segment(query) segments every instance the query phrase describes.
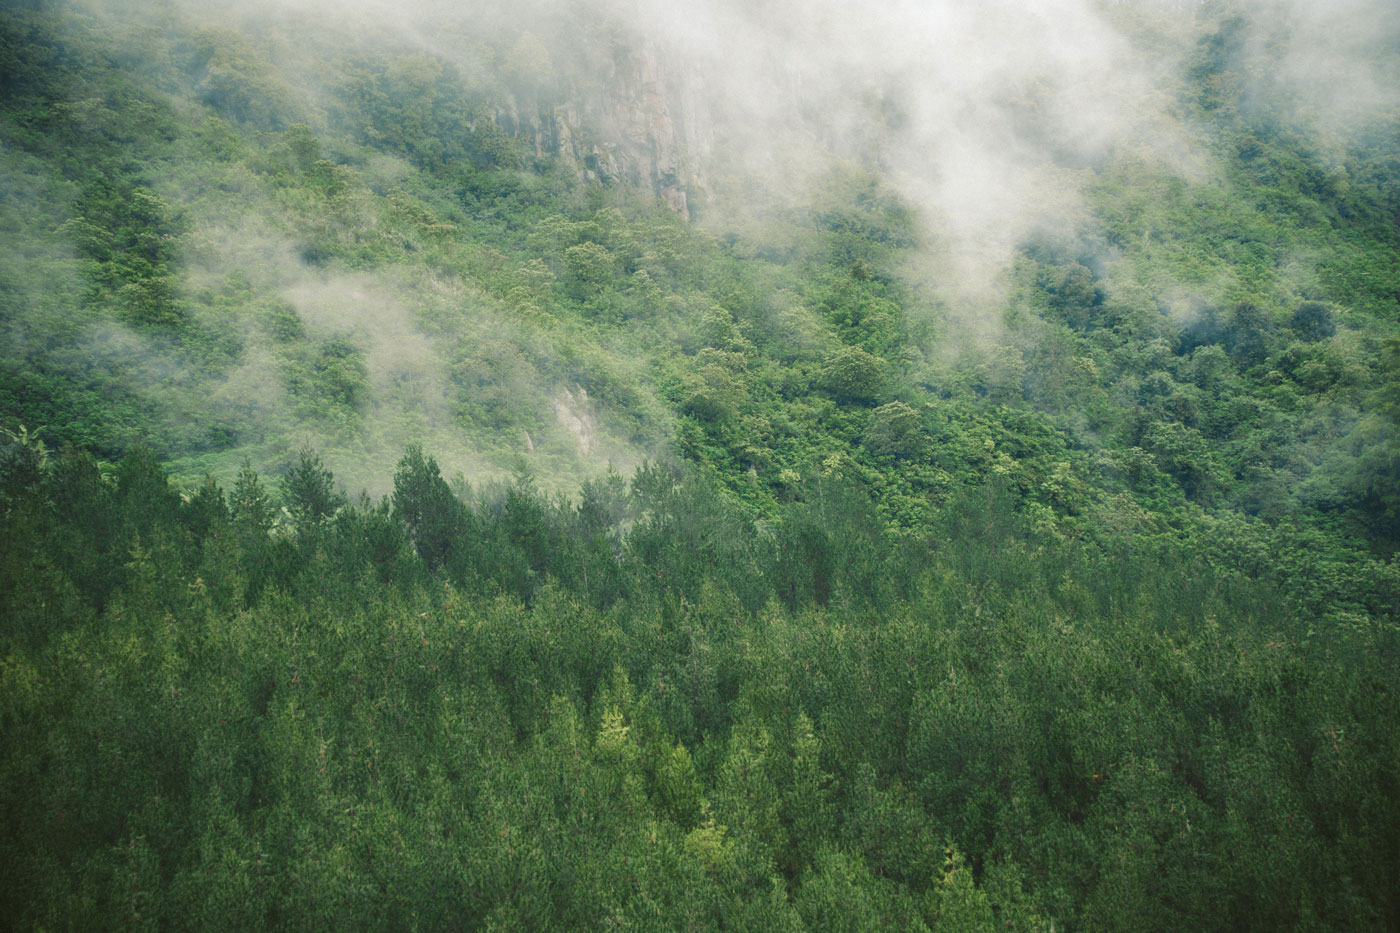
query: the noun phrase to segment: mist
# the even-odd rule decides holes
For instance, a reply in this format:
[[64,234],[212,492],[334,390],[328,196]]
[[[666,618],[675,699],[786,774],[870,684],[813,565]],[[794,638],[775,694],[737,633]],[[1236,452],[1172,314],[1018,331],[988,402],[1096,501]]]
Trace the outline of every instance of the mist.
[[[673,168],[690,197],[679,209],[705,228],[748,230],[767,208],[805,204],[819,197],[833,165],[857,165],[878,175],[914,211],[920,242],[899,272],[940,307],[954,344],[995,344],[1008,299],[1008,271],[1021,246],[1034,237],[1078,242],[1092,223],[1084,192],[1097,166],[1125,156],[1186,179],[1209,180],[1218,169],[1179,101],[1179,83],[1208,33],[1229,27],[1225,53],[1251,106],[1276,110],[1337,146],[1400,101],[1400,10],[1380,0],[1351,0],[1323,5],[1286,0],[1221,3],[1079,0],[867,3],[715,0],[680,7],[657,0],[574,0],[476,3],[320,2],[152,2],[92,6],[107,22],[153,28],[172,15],[206,28],[235,31],[276,70],[286,118],[323,128],[333,123],[340,75],[318,73],[307,48],[420,53],[450,66],[503,120],[537,127],[566,109],[595,126],[605,155],[651,147],[653,176]],[[292,308],[312,340],[348,340],[369,374],[361,421],[352,432],[302,419],[301,437],[355,484],[373,485],[405,443],[423,441],[451,471],[474,477],[499,474],[510,456],[554,452],[553,473],[572,458],[584,473],[640,461],[664,450],[665,424],[643,445],[608,429],[608,411],[549,366],[557,336],[464,281],[434,281],[389,271],[352,271],[309,264],[287,232],[260,215],[283,207],[257,202],[242,219],[200,216],[200,195],[187,180],[166,183],[196,220],[196,247],[184,273],[190,281],[216,284],[237,273]],[[531,398],[553,441],[511,428],[489,452],[454,440],[461,390],[444,375],[454,365],[443,323],[510,344],[516,357],[501,391]],[[214,399],[259,418],[299,421],[275,346],[260,323],[239,321],[246,354],[212,390]],[[161,348],[125,337],[117,344],[132,370],[159,371]],[[411,169],[387,157],[361,171],[365,184],[382,193]],[[659,118],[667,138],[644,125]],[[153,360],[134,364],[142,345]]]
[[[878,169],[917,212],[925,238],[924,268],[914,275],[932,284],[967,327],[993,328],[1005,293],[1001,277],[1018,246],[1035,233],[1071,234],[1086,221],[1081,194],[1085,172],[1096,163],[1128,150],[1161,169],[1197,179],[1211,174],[1210,160],[1178,111],[1177,82],[1205,32],[1233,22],[1233,67],[1260,105],[1279,108],[1300,123],[1337,133],[1356,129],[1400,100],[1396,50],[1400,17],[1394,4],[1369,0],[1322,4],[1285,0],[1205,3],[1176,0],[1041,0],[1031,4],[997,0],[975,3],[887,0],[871,3],[712,0],[680,6],[654,0],[450,4],[359,1],[346,4],[231,4],[219,15],[244,27],[297,17],[325,21],[332,35],[415,45],[481,80],[501,85],[523,34],[543,42],[553,85],[575,96],[606,94],[617,75],[613,50],[594,46],[609,39],[656,58],[668,117],[677,123],[692,190],[731,195],[709,199],[700,219],[723,227],[754,202],[790,202],[810,197],[833,159],[852,160]],[[746,180],[716,179],[716,165]],[[578,106],[607,109],[585,99]]]
[[[1400,10],[1383,0],[1342,0],[1324,5],[1294,0],[1038,0],[1034,3],[885,0],[869,3],[715,0],[679,6],[656,0],[528,0],[519,3],[361,0],[344,2],[243,0],[214,6],[195,0],[175,0],[186,17],[256,36],[284,74],[308,95],[302,103],[313,117],[331,77],[303,71],[292,38],[364,48],[415,47],[454,66],[465,79],[516,97],[523,36],[544,48],[537,79],[585,110],[616,80],[619,43],[657,58],[668,117],[682,125],[688,171],[701,187],[715,156],[789,195],[801,196],[833,158],[865,161],[886,173],[919,212],[931,239],[950,250],[949,287],[975,287],[993,277],[1008,251],[1037,228],[1063,229],[1079,211],[1076,172],[1119,150],[1148,153],[1174,171],[1201,172],[1203,159],[1173,99],[1181,70],[1205,32],[1230,23],[1232,66],[1261,103],[1285,109],[1298,123],[1352,128],[1400,103]],[[151,16],[163,3],[104,6],[110,16]],[[737,206],[718,204],[713,221]]]
[[[412,270],[357,271],[311,265],[299,256],[297,243],[249,217],[231,226],[210,218],[197,233],[200,248],[190,257],[195,280],[246,283],[251,294],[271,295],[234,324],[243,347],[238,363],[210,386],[213,400],[251,424],[282,427],[278,433],[298,446],[315,449],[345,487],[378,495],[391,491],[393,467],[407,445],[420,444],[437,459],[445,476],[459,476],[475,484],[506,478],[523,465],[536,471],[544,489],[565,490],[610,469],[625,471],[663,451],[659,444],[640,447],[625,440],[581,387],[546,370],[552,338],[513,315],[512,309],[461,281],[440,279]],[[502,388],[538,411],[540,428],[498,432],[490,446],[468,441],[458,416],[466,388],[451,377],[462,344],[477,340],[514,349],[516,366]],[[287,390],[288,372],[297,362],[274,333],[290,326],[307,346],[345,347],[364,370],[365,379],[353,418],[344,423],[319,418]],[[150,367],[162,350],[126,328],[111,324],[103,334],[119,334],[127,355],[123,368]],[[270,465],[287,461],[291,449],[261,449],[259,457]],[[229,472],[235,465],[223,462],[217,471]]]

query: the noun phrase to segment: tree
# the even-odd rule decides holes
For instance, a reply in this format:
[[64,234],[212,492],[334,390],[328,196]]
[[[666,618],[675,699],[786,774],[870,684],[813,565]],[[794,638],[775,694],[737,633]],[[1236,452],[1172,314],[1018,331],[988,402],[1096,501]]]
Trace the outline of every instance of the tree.
[[704,803],[703,791],[690,754],[683,744],[678,743],[663,753],[656,763],[654,779],[654,797],[658,811],[683,829],[689,831],[699,823]]
[[780,803],[780,815],[788,829],[789,848],[788,869],[796,869],[810,865],[817,854],[822,839],[830,835],[835,828],[835,809],[832,799],[832,776],[823,770],[820,763],[821,743],[808,716],[800,711],[794,723],[790,779],[783,791]]
[[183,510],[184,522],[196,542],[202,542],[214,526],[225,524],[230,516],[226,500],[223,491],[211,475],[207,474],[196,492],[190,499]]
[[130,528],[146,537],[154,527],[173,524],[172,520],[177,514],[180,503],[177,494],[169,488],[166,474],[154,452],[143,443],[131,448],[118,464],[116,474],[116,498],[120,512]]
[[737,855],[744,871],[752,877],[764,877],[771,873],[773,858],[784,836],[779,821],[780,794],[777,785],[771,735],[766,728],[756,725],[756,718],[738,723],[731,732],[728,749],[719,767],[714,803],[717,818],[730,828],[739,847]]
[[16,430],[2,430],[10,443],[0,450],[0,502],[18,502],[37,489],[47,471],[48,455],[44,442],[37,436],[38,432],[31,432],[21,424]]
[[932,930],[936,933],[992,933],[996,928],[994,915],[986,894],[976,887],[971,867],[967,865],[956,847],[950,842],[947,847],[943,875],[936,887],[928,909]]
[[918,446],[920,421],[919,413],[901,400],[877,407],[872,413],[871,421],[864,435],[865,446],[874,453],[896,456],[911,453]]
[[880,359],[858,347],[846,346],[829,355],[823,362],[819,380],[820,387],[838,399],[860,401],[870,401],[876,398],[883,389],[885,381],[884,366]]
[[1104,299],[1103,291],[1096,286],[1092,272],[1080,263],[1073,262],[1045,273],[1043,279],[1044,287],[1049,295],[1049,308],[1076,330],[1089,330]]
[[465,506],[453,495],[434,458],[425,457],[421,445],[414,444],[407,448],[395,474],[393,500],[394,516],[405,525],[420,557],[431,572],[456,563],[452,558],[461,551],[463,539],[468,535],[470,515]]
[[1210,503],[1221,483],[1220,471],[1210,445],[1199,431],[1174,422],[1155,421],[1146,425],[1141,436],[1141,447],[1153,454],[1162,470],[1177,480],[1186,495],[1197,502]]
[[283,135],[283,144],[291,158],[296,171],[307,172],[319,161],[323,158],[320,141],[314,136],[309,126],[303,123],[295,123],[287,129]]
[[1335,335],[1336,327],[1332,312],[1326,305],[1316,301],[1308,301],[1299,305],[1290,319],[1290,327],[1306,342],[1315,342]]
[[269,533],[273,527],[276,512],[271,498],[249,460],[245,458],[229,498],[229,512],[240,556],[240,567],[246,582],[245,595],[249,602],[255,601],[263,589],[272,571],[273,551]]
[[616,272],[616,260],[609,250],[596,242],[587,241],[565,248],[563,259],[568,275],[567,280],[570,292],[576,298],[588,298],[614,279]]
[[237,476],[233,491],[229,499],[230,516],[241,534],[265,536],[272,526],[274,511],[271,499],[250,462],[246,457]]
[[1197,307],[1194,314],[1178,336],[1176,346],[1177,355],[1188,356],[1198,347],[1217,343],[1221,340],[1223,329],[1218,310],[1208,305]]
[[283,479],[281,486],[284,503],[294,522],[299,534],[307,535],[320,530],[346,502],[344,494],[336,490],[332,472],[323,465],[318,455],[309,449],[304,449],[298,454],[298,459]]
[[1227,352],[1241,366],[1248,367],[1260,364],[1268,357],[1273,329],[1273,322],[1266,313],[1250,302],[1241,302],[1232,310],[1225,334],[1225,344]]

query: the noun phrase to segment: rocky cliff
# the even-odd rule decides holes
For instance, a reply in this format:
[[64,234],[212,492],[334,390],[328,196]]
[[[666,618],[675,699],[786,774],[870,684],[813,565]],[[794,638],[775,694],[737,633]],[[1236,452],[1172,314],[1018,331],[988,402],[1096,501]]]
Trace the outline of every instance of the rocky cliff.
[[698,77],[668,64],[667,57],[652,40],[638,39],[615,46],[610,60],[601,64],[602,73],[575,80],[559,102],[534,101],[519,93],[497,112],[497,122],[515,137],[530,141],[537,157],[555,157],[574,167],[581,178],[605,184],[621,183],[650,189],[678,214],[689,219],[695,207],[695,196],[707,190],[701,164],[713,146],[713,133]]

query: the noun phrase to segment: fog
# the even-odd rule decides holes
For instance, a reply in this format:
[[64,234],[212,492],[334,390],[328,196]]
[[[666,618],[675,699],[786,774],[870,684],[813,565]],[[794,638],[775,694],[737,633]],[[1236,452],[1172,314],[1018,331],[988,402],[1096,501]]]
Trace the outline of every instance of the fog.
[[525,66],[511,59],[526,34],[548,53],[540,80],[577,97],[607,92],[617,49],[599,47],[608,41],[653,50],[666,76],[687,92],[667,101],[672,116],[696,124],[688,168],[701,175],[713,145],[746,156],[751,170],[811,166],[828,156],[870,158],[894,175],[913,202],[926,210],[930,227],[952,238],[1008,243],[1045,218],[1061,220],[1068,181],[1051,166],[1078,166],[1117,147],[1146,148],[1172,165],[1192,165],[1173,96],[1175,80],[1204,30],[1233,19],[1240,21],[1231,67],[1260,95],[1287,106],[1298,121],[1354,124],[1400,103],[1400,6],[1383,0],[1192,2],[1188,0],[874,0],[857,4],[838,0],[714,0],[680,5],[657,0],[481,0],[465,3],[442,0],[238,0],[228,3],[180,0],[174,4],[192,19],[263,36],[281,28],[268,49],[284,72],[310,93],[319,90],[316,74],[299,69],[297,39],[316,44],[414,46],[455,66],[469,79],[504,86]]
[[[608,93],[616,63],[606,41],[646,50],[658,59],[670,119],[677,121],[692,190],[737,192],[728,203],[711,198],[701,219],[721,226],[743,210],[742,202],[806,197],[834,157],[876,166],[916,210],[926,237],[925,269],[918,271],[970,325],[990,326],[1003,293],[998,280],[1018,245],[1034,232],[1070,233],[1084,220],[1081,191],[1086,168],[1126,148],[1171,171],[1198,178],[1212,170],[1180,111],[1175,84],[1205,29],[1236,19],[1231,67],[1249,86],[1249,96],[1335,134],[1356,127],[1400,101],[1400,6],[1383,0],[1191,2],[1187,0],[979,0],[876,0],[857,4],[835,0],[709,0],[681,5],[658,0],[573,0],[471,3],[421,2],[273,3],[250,1],[219,6],[220,21],[252,30],[269,22],[318,21],[344,41],[409,43],[456,65],[463,74],[504,86],[522,35],[539,40],[548,55],[548,82],[575,98]],[[746,173],[745,185],[713,174]],[[204,14],[208,4],[188,3],[186,10]]]
[[[92,4],[109,22],[158,24],[175,15],[196,26],[240,31],[277,68],[288,89],[288,116],[324,127],[338,76],[318,73],[317,48],[415,49],[451,65],[503,109],[525,115],[545,98],[605,123],[620,82],[620,57],[643,55],[656,66],[647,89],[675,133],[674,156],[698,223],[720,229],[749,222],[762,207],[811,201],[833,163],[857,164],[878,173],[915,212],[922,242],[903,272],[938,303],[959,337],[994,342],[1007,298],[1006,272],[1019,247],[1033,236],[1076,240],[1088,222],[1083,191],[1096,166],[1126,153],[1162,172],[1209,180],[1216,169],[1179,97],[1177,85],[1208,31],[1230,25],[1222,53],[1245,90],[1246,105],[1279,111],[1338,150],[1372,118],[1400,104],[1400,5],[1384,0],[1239,0],[1235,3],[1129,0],[875,0],[858,4],[833,0],[713,0],[681,5],[658,0],[522,0],[518,2],[247,0]],[[444,379],[444,349],[422,325],[424,308],[445,302],[466,326],[510,334],[519,344],[548,344],[548,338],[511,319],[509,310],[476,294],[434,294],[434,284],[383,273],[343,273],[308,267],[278,232],[210,217],[202,223],[206,247],[187,272],[215,281],[240,267],[257,269],[258,287],[291,304],[314,337],[345,336],[363,352],[373,399],[356,449],[346,449],[344,463],[418,439],[438,448],[448,468],[477,476],[497,468],[467,447],[452,444],[452,394]],[[557,416],[556,429],[576,439],[580,463],[633,462],[658,451],[605,441],[607,416],[572,384],[543,378],[520,387]],[[270,347],[254,334],[245,359],[215,390],[232,404],[286,414]],[[596,128],[605,147],[637,146],[615,125]],[[306,442],[334,448],[335,437],[308,426]],[[539,440],[526,434],[516,445],[532,455]]]
[[738,162],[768,175],[772,186],[817,179],[825,155],[875,163],[916,209],[926,235],[926,275],[969,326],[994,327],[1003,294],[999,279],[1016,248],[1035,232],[1070,236],[1084,220],[1081,192],[1089,168],[1125,150],[1188,179],[1208,178],[1214,169],[1183,115],[1177,93],[1181,73],[1197,53],[1201,35],[1222,22],[1237,24],[1228,64],[1247,85],[1245,98],[1305,125],[1343,134],[1400,102],[1400,4],[1359,0],[1322,4],[1288,0],[1222,3],[981,0],[977,3],[900,0],[855,4],[826,0],[775,0],[761,4],[726,0],[680,6],[655,0],[616,0],[612,14],[665,45],[706,87],[718,142],[744,155]]
[[[234,223],[206,215],[192,238],[199,246],[188,256],[193,277],[216,285],[234,279],[246,282],[250,294],[268,296],[301,334],[295,347],[280,344],[269,332],[265,301],[233,324],[243,345],[238,363],[210,387],[214,402],[286,441],[314,449],[348,489],[388,493],[394,465],[407,445],[416,443],[436,457],[445,476],[460,476],[474,483],[505,478],[522,462],[536,471],[545,489],[572,490],[580,480],[607,470],[631,471],[644,457],[661,454],[660,445],[639,448],[625,442],[579,386],[542,373],[539,361],[552,353],[548,338],[513,316],[510,309],[460,281],[439,279],[415,269],[349,270],[311,266],[300,258],[296,244],[252,216]],[[469,344],[478,339],[517,349],[518,359],[501,390],[530,405],[541,415],[543,431],[512,430],[486,448],[471,440],[456,419],[463,388],[448,378],[460,340],[435,336],[445,328]],[[329,341],[348,345],[367,371],[364,397],[352,421],[344,424],[310,416],[285,387],[298,347],[322,347]],[[116,338],[125,371],[148,371],[163,358],[161,348],[128,328],[113,324],[103,328],[99,343]],[[259,449],[257,457],[272,465],[286,461],[290,449]]]

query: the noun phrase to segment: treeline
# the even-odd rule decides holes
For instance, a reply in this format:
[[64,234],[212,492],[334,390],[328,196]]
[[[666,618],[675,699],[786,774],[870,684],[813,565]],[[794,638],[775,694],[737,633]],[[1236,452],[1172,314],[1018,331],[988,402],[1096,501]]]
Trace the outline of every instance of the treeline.
[[1396,619],[1376,611],[1320,634],[1286,595],[1167,545],[1126,537],[1116,546],[1059,541],[1031,526],[1014,497],[989,485],[944,507],[924,535],[893,537],[850,479],[817,477],[768,524],[751,522],[700,472],[656,464],[583,487],[575,502],[542,496],[524,474],[502,487],[453,489],[423,450],[407,450],[388,497],[347,501],[315,454],[305,452],[277,482],[245,469],[229,491],[212,482],[181,496],[149,452],[138,448],[112,467],[20,437],[4,459],[0,672],[0,910],[15,927],[303,927],[1018,930],[1075,929],[1393,928],[1400,921]]

